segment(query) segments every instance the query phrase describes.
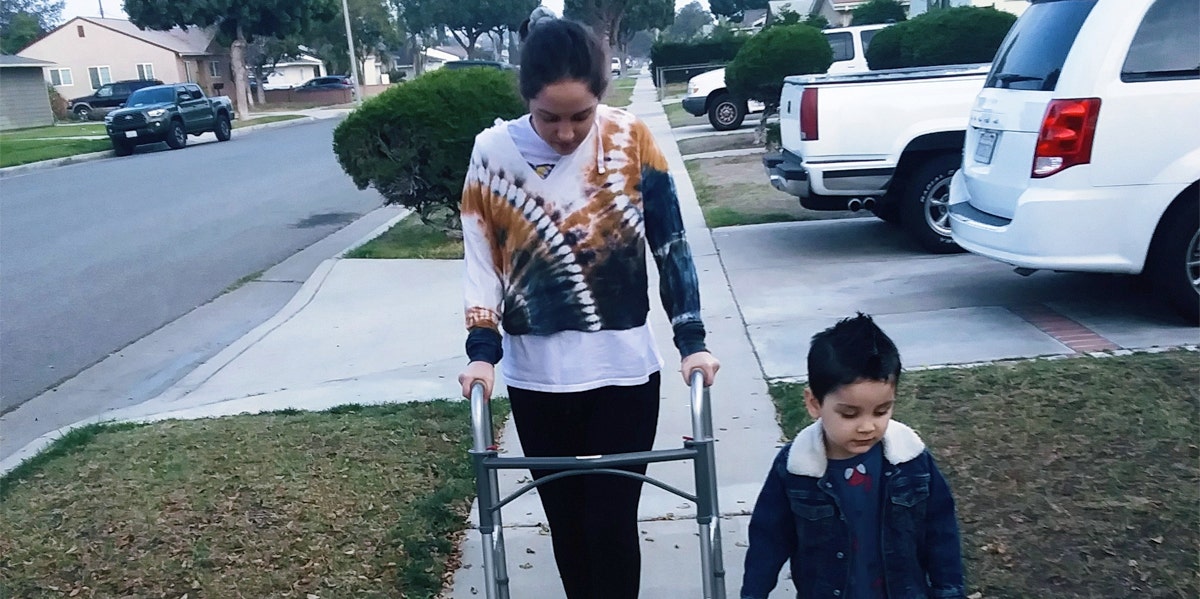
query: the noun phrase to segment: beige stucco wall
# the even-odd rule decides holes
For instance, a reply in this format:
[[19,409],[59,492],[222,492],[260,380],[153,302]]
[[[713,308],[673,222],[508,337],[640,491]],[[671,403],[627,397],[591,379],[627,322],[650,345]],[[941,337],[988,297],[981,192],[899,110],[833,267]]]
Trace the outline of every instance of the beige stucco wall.
[[[89,67],[109,67],[112,81],[138,78],[137,64],[152,63],[154,78],[170,83],[186,81],[186,75],[180,62],[173,51],[142,41],[93,23],[77,19],[72,21],[20,52],[20,56],[53,62],[62,67],[71,69],[73,84],[56,86],[60,94],[69,99],[88,95],[92,93],[88,72]],[[83,27],[84,37],[79,37],[78,27]]]
[[54,121],[43,73],[43,69],[35,67],[0,67],[0,130],[52,125]]

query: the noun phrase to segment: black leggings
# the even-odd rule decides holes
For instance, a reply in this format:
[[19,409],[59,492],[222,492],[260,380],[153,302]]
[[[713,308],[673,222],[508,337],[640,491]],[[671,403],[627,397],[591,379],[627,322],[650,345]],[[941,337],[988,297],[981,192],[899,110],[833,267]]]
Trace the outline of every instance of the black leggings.
[[[641,571],[637,515],[642,482],[612,475],[584,475],[564,478],[537,488],[551,529],[555,557],[568,599],[635,599],[638,595]],[[576,393],[547,393],[508,387],[513,416],[525,455],[530,457],[610,454],[652,450],[658,418],[660,375],[655,372],[647,383],[636,386],[612,386]],[[536,480],[554,471],[536,470],[531,473]],[[625,468],[644,474],[646,466]]]

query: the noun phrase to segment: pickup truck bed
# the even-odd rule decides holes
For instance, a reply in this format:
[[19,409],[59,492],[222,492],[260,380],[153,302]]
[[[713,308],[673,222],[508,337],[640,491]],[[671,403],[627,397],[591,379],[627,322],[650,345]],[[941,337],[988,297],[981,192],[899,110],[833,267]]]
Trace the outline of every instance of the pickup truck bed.
[[884,220],[903,225],[920,245],[932,252],[959,251],[950,236],[946,206],[949,181],[959,165],[971,105],[983,84],[989,64],[901,69],[839,75],[798,76],[786,78],[780,104],[782,152],[765,155],[763,162],[772,186],[797,196],[804,207],[816,210],[870,210]]

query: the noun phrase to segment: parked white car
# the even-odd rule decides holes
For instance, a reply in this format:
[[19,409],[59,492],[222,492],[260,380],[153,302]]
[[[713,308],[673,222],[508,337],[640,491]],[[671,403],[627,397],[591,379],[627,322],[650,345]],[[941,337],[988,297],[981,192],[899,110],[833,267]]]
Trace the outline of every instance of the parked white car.
[[[761,103],[739,99],[727,90],[725,82],[725,68],[720,68],[695,76],[689,80],[688,94],[681,102],[685,111],[695,116],[707,115],[713,128],[720,131],[736,129],[741,126],[747,114],[761,112],[764,107]],[[891,24],[875,24],[822,30],[833,51],[833,61],[826,74],[843,74],[869,71],[865,55],[871,40],[877,32]]]
[[950,188],[952,238],[964,249],[1017,266],[1022,275],[1038,269],[1138,274],[1145,273],[1176,309],[1193,323],[1200,320],[1200,4],[1194,0],[1034,0],[1004,40],[986,82],[971,111],[962,166]]

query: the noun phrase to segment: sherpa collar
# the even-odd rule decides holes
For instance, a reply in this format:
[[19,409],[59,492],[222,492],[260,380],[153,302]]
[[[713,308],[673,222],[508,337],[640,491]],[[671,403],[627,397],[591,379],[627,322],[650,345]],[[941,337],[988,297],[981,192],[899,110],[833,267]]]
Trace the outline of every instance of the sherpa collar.
[[[794,440],[788,454],[787,469],[790,474],[820,478],[825,474],[827,462],[823,431],[820,418],[799,433]],[[885,459],[892,464],[900,464],[918,457],[925,449],[925,445],[914,430],[900,422],[892,420],[889,424],[882,441]]]

